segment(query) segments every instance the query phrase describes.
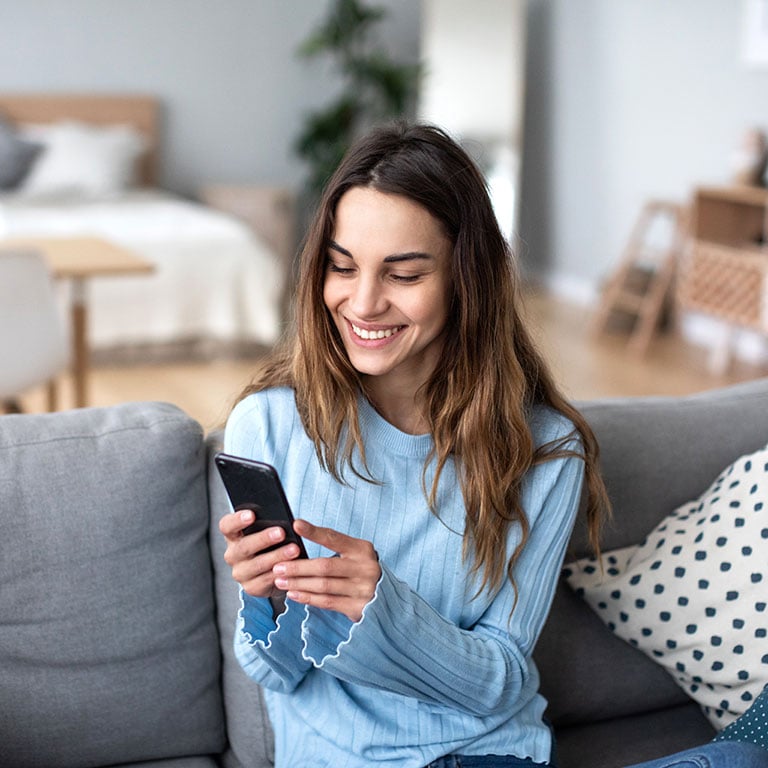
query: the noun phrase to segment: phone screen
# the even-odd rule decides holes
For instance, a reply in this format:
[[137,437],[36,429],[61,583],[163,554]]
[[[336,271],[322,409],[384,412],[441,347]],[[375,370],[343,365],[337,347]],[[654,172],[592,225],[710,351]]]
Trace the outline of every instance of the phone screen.
[[275,468],[265,463],[234,456],[220,452],[215,455],[215,462],[233,508],[236,512],[248,510],[254,511],[255,521],[243,531],[246,535],[275,526],[282,527],[286,534],[284,541],[266,548],[264,552],[270,551],[292,542],[299,547],[301,557],[307,557],[303,542],[293,529],[294,518]]

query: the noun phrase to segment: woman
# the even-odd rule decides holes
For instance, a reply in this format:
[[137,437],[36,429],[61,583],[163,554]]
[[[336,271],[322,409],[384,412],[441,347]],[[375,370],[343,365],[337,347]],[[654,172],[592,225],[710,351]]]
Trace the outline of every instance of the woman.
[[522,766],[553,764],[553,746],[531,653],[548,612],[582,491],[586,486],[588,527],[596,548],[606,497],[597,469],[597,446],[588,425],[558,392],[520,317],[516,279],[481,176],[463,150],[437,128],[399,125],[374,131],[351,150],[327,186],[302,254],[294,331],[262,369],[231,414],[225,436],[225,451],[274,463],[284,483],[310,558],[301,560],[293,543],[264,552],[285,538],[279,527],[243,537],[253,513],[228,514],[219,525],[228,542],[225,558],[242,588],[242,607],[234,644],[243,669],[263,686],[275,734],[277,766],[453,765]]

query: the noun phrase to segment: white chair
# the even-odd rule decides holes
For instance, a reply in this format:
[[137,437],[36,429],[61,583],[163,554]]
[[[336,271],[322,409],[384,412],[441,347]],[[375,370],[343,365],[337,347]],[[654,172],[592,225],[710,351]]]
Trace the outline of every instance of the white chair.
[[63,370],[68,361],[67,341],[59,311],[50,273],[42,256],[34,251],[12,250],[0,250],[0,408],[14,412],[21,411],[18,396],[30,388],[44,383],[48,385],[48,410],[56,410],[57,404],[56,376]]

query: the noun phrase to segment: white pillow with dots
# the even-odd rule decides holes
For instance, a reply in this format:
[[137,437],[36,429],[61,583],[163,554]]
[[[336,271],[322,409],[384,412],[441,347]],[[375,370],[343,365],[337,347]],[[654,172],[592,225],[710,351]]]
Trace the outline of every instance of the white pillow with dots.
[[603,571],[595,558],[586,558],[567,565],[564,572],[571,587],[583,597],[612,631],[666,668],[684,690],[699,704],[714,727],[720,730],[746,711],[768,681],[768,447],[734,461],[698,499],[680,506],[656,527],[641,544],[602,554]]

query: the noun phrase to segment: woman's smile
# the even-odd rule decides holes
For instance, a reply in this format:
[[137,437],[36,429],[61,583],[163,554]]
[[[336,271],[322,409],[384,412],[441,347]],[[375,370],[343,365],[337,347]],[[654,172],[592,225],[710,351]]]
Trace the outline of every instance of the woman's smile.
[[402,325],[385,327],[363,327],[347,319],[354,335],[361,341],[369,342],[390,339],[406,327]]

